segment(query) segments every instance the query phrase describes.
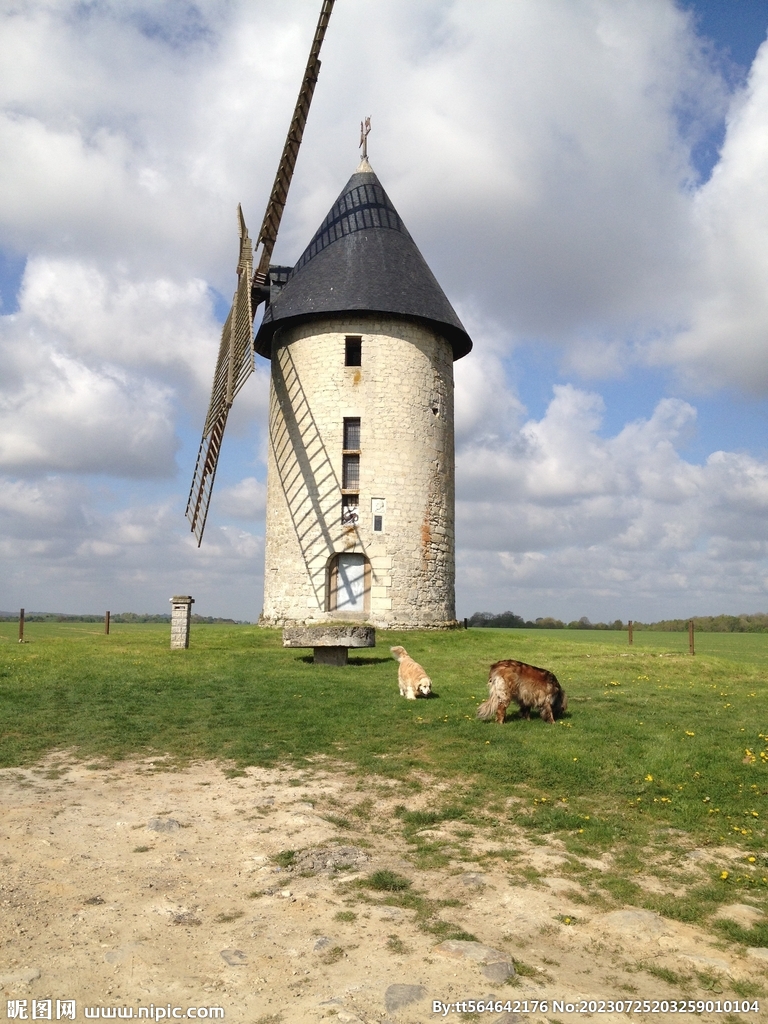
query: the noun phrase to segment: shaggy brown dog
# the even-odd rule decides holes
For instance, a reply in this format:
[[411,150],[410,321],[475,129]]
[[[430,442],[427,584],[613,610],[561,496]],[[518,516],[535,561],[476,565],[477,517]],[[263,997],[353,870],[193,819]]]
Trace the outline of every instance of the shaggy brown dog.
[[398,676],[400,694],[408,699],[415,699],[419,696],[428,697],[431,692],[431,681],[422,667],[409,656],[403,647],[397,646],[390,648],[392,654],[399,663]]
[[531,710],[538,710],[542,719],[550,724],[567,710],[567,698],[554,674],[549,671],[514,660],[503,660],[491,665],[488,684],[489,698],[478,707],[477,717],[486,720],[495,718],[498,723],[503,723],[508,705],[513,701],[519,705],[522,718],[529,719]]

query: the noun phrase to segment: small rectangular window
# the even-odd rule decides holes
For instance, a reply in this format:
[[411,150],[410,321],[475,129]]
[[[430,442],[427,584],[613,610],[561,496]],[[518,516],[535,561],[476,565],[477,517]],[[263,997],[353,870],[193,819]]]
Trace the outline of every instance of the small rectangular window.
[[383,516],[379,515],[375,515],[373,518],[373,528],[374,532],[383,532]]
[[360,442],[361,438],[361,418],[344,418],[343,425],[343,451],[359,451],[361,446]]
[[361,366],[361,359],[362,337],[347,336],[345,340],[345,366]]
[[360,472],[360,455],[343,455],[343,463],[342,486],[343,490],[355,490],[359,489]]

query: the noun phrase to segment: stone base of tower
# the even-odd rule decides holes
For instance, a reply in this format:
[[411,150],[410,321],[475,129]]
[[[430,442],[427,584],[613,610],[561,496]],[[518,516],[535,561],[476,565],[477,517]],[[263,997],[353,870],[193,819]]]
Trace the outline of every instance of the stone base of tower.
[[350,616],[343,618],[331,617],[327,615],[299,619],[282,616],[268,616],[262,613],[259,618],[257,625],[266,628],[276,628],[310,626],[315,626],[323,624],[338,624],[342,622],[347,622],[362,625],[369,625],[378,629],[403,631],[414,630],[421,630],[448,631],[465,628],[457,619],[415,621],[410,618],[406,621],[399,621],[395,619],[382,619],[371,617],[354,618]]

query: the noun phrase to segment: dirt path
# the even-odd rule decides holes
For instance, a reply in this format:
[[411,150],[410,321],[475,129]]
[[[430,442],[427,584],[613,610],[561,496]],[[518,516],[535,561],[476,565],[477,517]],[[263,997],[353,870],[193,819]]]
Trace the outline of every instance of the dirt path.
[[[766,984],[768,960],[717,947],[713,935],[640,911],[599,911],[578,902],[578,886],[559,871],[564,852],[557,845],[535,846],[515,834],[517,880],[528,864],[542,874],[533,885],[510,885],[509,868],[502,860],[481,863],[476,859],[499,842],[482,830],[461,830],[461,823],[447,823],[431,835],[452,838],[464,855],[439,870],[418,870],[393,809],[429,806],[425,790],[415,797],[397,783],[373,779],[363,783],[342,771],[248,770],[244,776],[228,776],[223,766],[205,762],[180,771],[161,771],[151,761],[90,768],[62,754],[34,769],[0,771],[0,1016],[35,1009],[56,1019],[57,1001],[75,1000],[78,1021],[93,1007],[120,1007],[122,1017],[151,1007],[156,1020],[175,1007],[223,1008],[226,1021],[268,1024],[331,1021],[372,1024],[464,1019],[454,1008],[443,1017],[432,1005],[490,998],[508,1010],[478,1013],[477,1020],[577,1021],[579,1000],[737,999],[733,983]],[[411,878],[412,890],[399,895],[353,885],[379,870]],[[594,1013],[596,1020],[680,1020],[678,1013]],[[478,944],[444,944],[438,919],[475,936]],[[684,988],[664,980],[664,971],[689,978]],[[698,1019],[724,1022],[726,1014],[705,1012]],[[744,906],[731,912],[756,919],[757,911]],[[549,1000],[546,1011],[532,1010],[532,1000]],[[573,1011],[552,1005],[552,999],[575,1004]],[[285,851],[302,851],[291,865]],[[734,1019],[757,1020],[755,1012]]]

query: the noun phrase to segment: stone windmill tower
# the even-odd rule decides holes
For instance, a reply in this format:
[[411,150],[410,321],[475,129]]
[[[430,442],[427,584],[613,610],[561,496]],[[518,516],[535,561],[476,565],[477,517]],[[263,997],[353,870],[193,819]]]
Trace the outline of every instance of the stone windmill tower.
[[[264,602],[261,622],[266,625],[359,620],[383,627],[446,628],[455,622],[453,361],[469,353],[473,344],[367,160],[366,138],[370,123],[362,131],[363,159],[294,267],[266,266],[255,276],[247,313],[262,299],[267,305],[254,342],[255,351],[271,361]],[[217,384],[239,380],[237,367],[226,369],[225,326],[212,399],[187,512],[201,539],[224,424],[217,433],[214,405]],[[241,286],[248,273],[249,239],[241,224]],[[235,349],[240,332],[236,297],[231,316],[229,351]],[[229,405],[238,386],[228,388]]]
[[279,272],[255,342],[256,352],[272,360],[263,622],[270,623],[359,618],[379,626],[440,627],[455,621],[453,361],[471,351],[470,339],[365,156],[295,266],[287,275]]

